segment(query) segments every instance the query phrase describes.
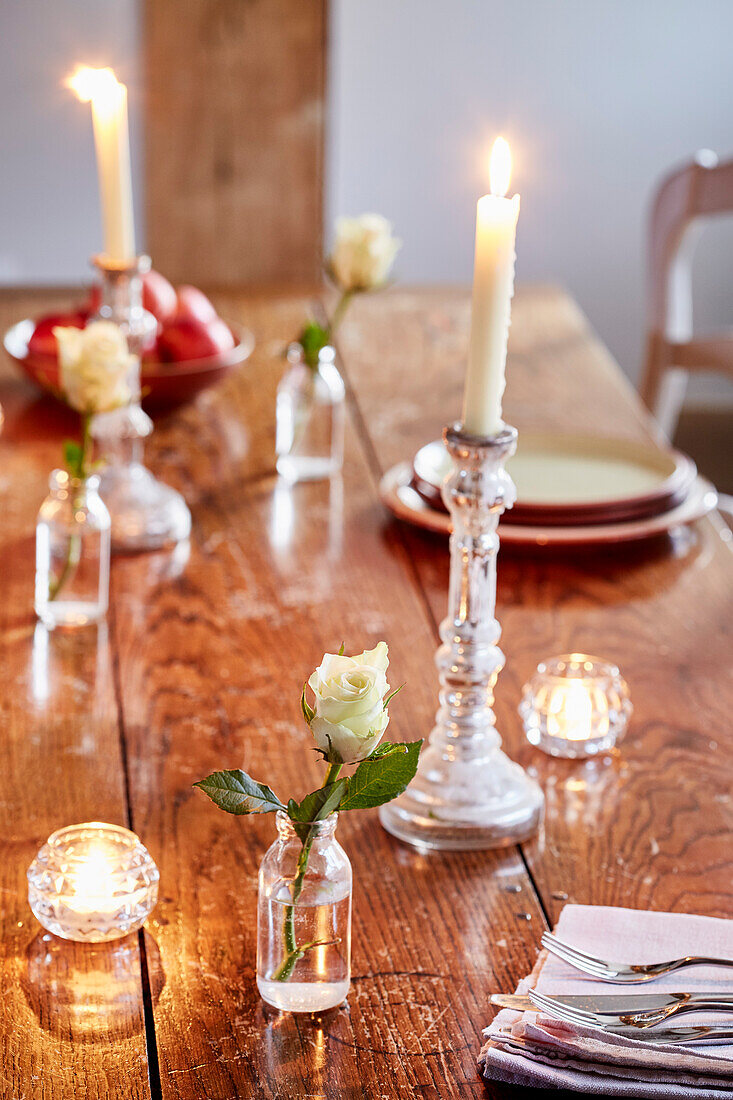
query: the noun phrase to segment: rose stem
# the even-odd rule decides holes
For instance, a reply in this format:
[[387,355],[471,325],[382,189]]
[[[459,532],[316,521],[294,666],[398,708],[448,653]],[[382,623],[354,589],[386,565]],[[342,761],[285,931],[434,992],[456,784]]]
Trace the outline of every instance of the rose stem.
[[[81,557],[82,542],[80,534],[72,534],[69,541],[68,549],[65,563],[61,572],[57,579],[49,582],[49,601],[55,600],[66,583],[75,572]],[[82,417],[82,435],[79,462],[79,476],[83,482],[87,475],[86,466],[87,456],[91,439],[91,416],[85,413]],[[74,505],[75,509],[79,509],[80,505],[77,497]],[[69,474],[73,479],[73,472]]]

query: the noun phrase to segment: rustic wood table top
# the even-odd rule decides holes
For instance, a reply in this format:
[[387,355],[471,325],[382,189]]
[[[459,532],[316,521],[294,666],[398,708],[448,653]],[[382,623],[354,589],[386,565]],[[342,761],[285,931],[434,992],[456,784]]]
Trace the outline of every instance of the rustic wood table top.
[[[733,916],[733,768],[731,646],[733,559],[717,516],[701,522],[685,537],[583,554],[500,553],[498,607],[507,662],[497,687],[497,716],[507,751],[535,772],[547,795],[544,835],[528,844],[494,853],[420,854],[388,837],[373,810],[343,817],[338,832],[354,866],[353,987],[345,1007],[319,1020],[269,1013],[258,997],[254,979],[257,868],[274,832],[272,818],[239,820],[220,813],[191,783],[215,769],[240,766],[289,793],[302,794],[322,780],[298,706],[301,685],[324,651],[388,640],[394,679],[408,684],[391,708],[394,741],[427,736],[436,706],[436,625],[446,612],[447,543],[390,521],[377,499],[378,477],[459,414],[468,324],[468,296],[460,290],[395,291],[355,303],[339,346],[350,392],[344,483],[283,486],[273,473],[274,393],[283,365],[279,353],[302,321],[307,294],[218,295],[221,312],[252,327],[258,344],[250,363],[193,405],[159,420],[146,456],[155,472],[184,493],[194,516],[190,549],[114,559],[108,623],[76,635],[49,634],[33,621],[34,519],[73,419],[1,363],[0,395],[6,421],[0,440],[0,650],[0,734],[1,1096],[7,1100],[305,1098],[480,1097],[486,1094],[475,1067],[491,991],[509,991],[533,967],[542,930],[555,920],[566,898],[578,902]],[[570,300],[560,290],[537,288],[517,292],[511,333],[506,418],[521,430],[537,424],[645,439],[651,430],[637,398]],[[27,905],[25,872],[40,843],[57,826],[92,819],[128,824],[139,834],[161,868],[160,900],[142,936],[96,947],[67,944],[41,932]],[[618,661],[629,682],[636,713],[621,752],[588,763],[551,760],[525,744],[516,711],[522,684],[542,657],[570,650],[584,650]],[[0,294],[0,326],[69,301],[69,294],[10,291]]]

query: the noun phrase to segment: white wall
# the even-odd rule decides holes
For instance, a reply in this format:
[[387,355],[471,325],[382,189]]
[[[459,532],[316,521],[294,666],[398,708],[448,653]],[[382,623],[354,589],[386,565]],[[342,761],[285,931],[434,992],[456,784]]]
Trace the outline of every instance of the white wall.
[[[121,80],[128,84],[134,161],[139,166],[137,11],[136,0],[0,0],[0,243],[0,283],[61,283],[91,279],[88,256],[101,250],[102,243],[90,107],[77,101],[62,83],[77,63],[114,67]],[[137,193],[136,209],[141,213],[143,205]]]
[[[644,218],[655,181],[671,166],[704,145],[733,156],[733,82],[731,64],[733,1],[723,0],[332,0],[327,217],[373,209],[388,215],[404,241],[398,276],[416,282],[471,280],[475,199],[487,189],[487,155],[495,133],[506,135],[515,155],[514,185],[523,198],[518,235],[518,280],[556,280],[569,288],[626,370],[636,376],[642,340]],[[733,323],[733,223],[720,223],[700,247],[699,324]]]

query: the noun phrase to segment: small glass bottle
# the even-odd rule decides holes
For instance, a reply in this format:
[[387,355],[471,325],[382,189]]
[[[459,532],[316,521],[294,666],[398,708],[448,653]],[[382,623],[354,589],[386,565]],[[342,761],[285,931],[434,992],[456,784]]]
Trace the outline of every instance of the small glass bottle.
[[336,350],[329,345],[320,349],[318,365],[314,370],[306,363],[301,346],[295,342],[288,350],[289,367],[279,385],[277,393],[277,421],[276,444],[278,473],[291,482],[306,480],[325,479],[340,473],[343,463],[345,407],[345,388],[343,379],[336,365]]
[[[274,1008],[295,1012],[321,1012],[343,1003],[350,989],[350,942],[352,873],[350,861],[335,837],[338,814],[312,824],[305,847],[296,833],[292,822],[283,811],[276,813],[278,836],[265,855],[259,870],[257,984],[262,998]],[[306,865],[303,871],[303,854],[309,846]]]
[[36,529],[35,612],[47,628],[83,626],[103,618],[108,608],[110,555],[110,515],[98,492],[99,479],[96,475],[81,479],[71,477],[67,471],[58,469],[52,472],[49,483],[50,493],[40,508]]

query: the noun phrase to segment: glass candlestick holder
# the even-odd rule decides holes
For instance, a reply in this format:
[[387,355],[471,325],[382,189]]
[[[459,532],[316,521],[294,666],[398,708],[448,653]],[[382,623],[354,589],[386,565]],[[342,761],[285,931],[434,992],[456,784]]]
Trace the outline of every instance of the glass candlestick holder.
[[102,942],[120,938],[140,928],[157,903],[159,872],[151,856],[135,834],[123,827],[99,822],[88,822],[63,828],[53,833],[39,851],[27,872],[29,904],[35,916],[46,930],[62,938],[79,942]]
[[444,440],[453,465],[443,487],[443,498],[451,514],[449,610],[440,628],[442,643],[436,655],[440,687],[436,724],[421,756],[416,776],[403,795],[379,810],[383,827],[402,840],[427,848],[460,850],[502,847],[526,839],[541,826],[545,799],[538,785],[502,752],[493,710],[494,686],[505,659],[497,644],[501,629],[495,616],[496,584],[497,530],[500,514],[515,501],[515,488],[503,464],[516,450],[517,430],[505,425],[493,436],[484,437],[467,434],[459,423],[444,430]]
[[616,666],[609,662],[582,653],[572,653],[544,660],[524,688],[519,710],[528,740],[550,755],[574,759],[593,756],[611,749],[623,736],[633,709],[627,685]]
[[132,397],[128,406],[93,417],[91,432],[105,465],[100,476],[100,493],[109,510],[112,524],[112,550],[120,553],[154,549],[186,539],[191,530],[191,516],[183,497],[175,490],[156,479],[143,463],[144,439],[152,432],[152,422],[140,406],[140,357],[154,340],[157,321],[142,306],[142,278],[150,269],[150,257],[140,255],[127,263],[115,263],[102,255],[92,260],[101,277],[101,303],[95,319],[112,321],[120,326],[127,338],[129,350],[136,358],[128,381]]

